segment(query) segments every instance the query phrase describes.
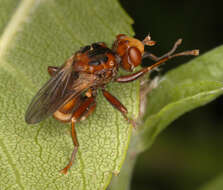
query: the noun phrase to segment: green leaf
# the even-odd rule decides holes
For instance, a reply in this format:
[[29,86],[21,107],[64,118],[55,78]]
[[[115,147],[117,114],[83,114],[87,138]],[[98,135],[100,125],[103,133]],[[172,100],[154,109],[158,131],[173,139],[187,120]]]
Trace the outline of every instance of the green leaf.
[[[209,52],[194,59],[189,63],[183,65],[171,71],[161,78],[160,83],[156,89],[155,89],[149,94],[148,99],[147,112],[145,118],[145,122],[138,133],[139,133],[137,140],[138,151],[142,151],[151,146],[155,139],[158,134],[167,127],[170,123],[183,114],[191,110],[204,105],[213,100],[222,94],[223,92],[223,46],[221,46]],[[177,60],[175,58],[175,63]]]
[[2,34],[6,26],[10,19],[10,18],[15,10],[17,5],[19,4],[19,1],[9,0],[1,0],[0,5],[1,5],[0,8],[0,34]]
[[[117,34],[122,33],[134,35],[130,25],[132,21],[122,9],[116,0],[87,0],[83,1],[75,0],[25,0],[21,1],[7,0],[0,0],[0,19],[5,21],[0,24],[1,37],[0,42],[0,108],[0,189],[51,189],[105,189],[109,183],[113,173],[118,174],[124,159],[131,134],[131,127],[124,119],[121,114],[110,105],[100,93],[97,98],[97,111],[86,120],[77,124],[77,133],[80,146],[75,163],[67,175],[63,175],[58,172],[68,163],[73,147],[70,135],[70,125],[60,123],[50,118],[37,125],[27,125],[24,120],[24,114],[29,103],[37,91],[49,78],[47,71],[47,65],[59,66],[76,51],[82,46],[97,41],[104,41],[111,45]],[[119,99],[128,109],[131,117],[137,117],[139,104],[139,81],[134,83],[121,85],[112,83],[108,85],[108,90]]]
[[204,185],[200,188],[198,189],[201,190],[222,190],[223,188],[223,176],[222,174],[220,175],[214,179]]

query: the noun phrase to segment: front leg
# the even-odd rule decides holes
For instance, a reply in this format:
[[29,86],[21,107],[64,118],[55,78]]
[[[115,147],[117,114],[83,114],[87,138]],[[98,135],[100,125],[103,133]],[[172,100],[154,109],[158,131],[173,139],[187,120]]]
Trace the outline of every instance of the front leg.
[[199,55],[199,50],[192,50],[190,51],[186,51],[178,53],[171,55],[168,54],[168,55],[152,65],[148,67],[144,68],[137,72],[129,75],[121,76],[115,79],[116,82],[124,83],[126,82],[130,82],[135,80],[142,76],[148,72],[156,68],[166,61],[171,59],[175,57],[181,56],[192,55],[196,56]]
[[103,94],[104,96],[111,105],[115,107],[113,108],[115,108],[120,111],[126,120],[132,124],[134,128],[136,128],[136,124],[135,123],[132,119],[128,118],[127,114],[128,112],[127,108],[115,97],[107,91],[104,89],[102,89]]

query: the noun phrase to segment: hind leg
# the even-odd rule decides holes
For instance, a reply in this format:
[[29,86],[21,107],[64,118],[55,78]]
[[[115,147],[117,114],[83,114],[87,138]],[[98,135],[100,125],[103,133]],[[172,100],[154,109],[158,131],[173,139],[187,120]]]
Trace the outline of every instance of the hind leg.
[[79,145],[76,133],[75,126],[76,122],[80,120],[82,120],[89,116],[94,110],[96,106],[95,98],[93,97],[89,97],[91,98],[86,98],[80,105],[76,110],[73,115],[71,119],[71,133],[72,139],[74,146],[74,148],[69,162],[64,169],[61,170],[61,173],[66,174],[71,167],[74,161],[76,154],[78,150]]

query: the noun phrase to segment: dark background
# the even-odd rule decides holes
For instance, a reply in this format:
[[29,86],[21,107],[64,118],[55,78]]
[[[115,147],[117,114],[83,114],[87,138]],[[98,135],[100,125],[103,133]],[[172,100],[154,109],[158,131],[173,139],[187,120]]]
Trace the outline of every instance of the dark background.
[[[197,189],[210,180],[221,174],[223,170],[223,153],[222,149],[223,145],[223,97],[221,97],[211,103],[203,107],[198,108],[184,115],[171,124],[156,140],[151,149],[139,156],[135,169],[132,181],[132,190],[189,190]],[[157,55],[161,55],[171,48],[172,44],[180,37],[184,39],[183,43],[180,49],[194,49],[199,48],[202,54],[223,43],[223,29],[222,25],[223,15],[223,4],[216,0],[208,1],[193,0],[181,1],[141,0],[121,0],[122,6],[135,21],[133,26],[137,38],[142,39],[150,32],[153,40],[158,42],[156,47],[152,48]],[[162,73],[179,65],[173,64],[167,64],[162,69]],[[179,60],[180,63],[186,62],[189,58]]]

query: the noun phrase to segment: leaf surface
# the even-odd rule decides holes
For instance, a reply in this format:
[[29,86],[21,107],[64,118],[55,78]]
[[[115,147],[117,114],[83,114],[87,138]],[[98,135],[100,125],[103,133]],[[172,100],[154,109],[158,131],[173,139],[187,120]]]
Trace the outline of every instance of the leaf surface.
[[[75,163],[67,175],[63,175],[58,172],[68,163],[73,147],[70,135],[70,125],[60,123],[50,118],[36,125],[27,125],[24,120],[24,115],[28,105],[35,94],[48,79],[47,66],[59,66],[76,51],[82,46],[98,41],[104,41],[111,45],[117,34],[122,33],[133,35],[131,27],[132,21],[122,9],[116,0],[87,0],[83,1],[73,0],[25,0],[21,1],[7,0],[0,0],[0,19],[5,21],[0,23],[0,81],[0,103],[1,107],[0,116],[0,189],[51,189],[75,189],[79,190],[86,189],[105,189],[109,183],[113,173],[119,173],[122,164],[126,153],[131,133],[131,127],[124,119],[121,114],[110,105],[100,93],[97,98],[97,109],[87,120],[77,124],[77,133],[80,146]],[[122,86],[114,83],[108,84],[108,90],[119,99],[128,109],[131,117],[137,117],[139,104],[139,81]]]

